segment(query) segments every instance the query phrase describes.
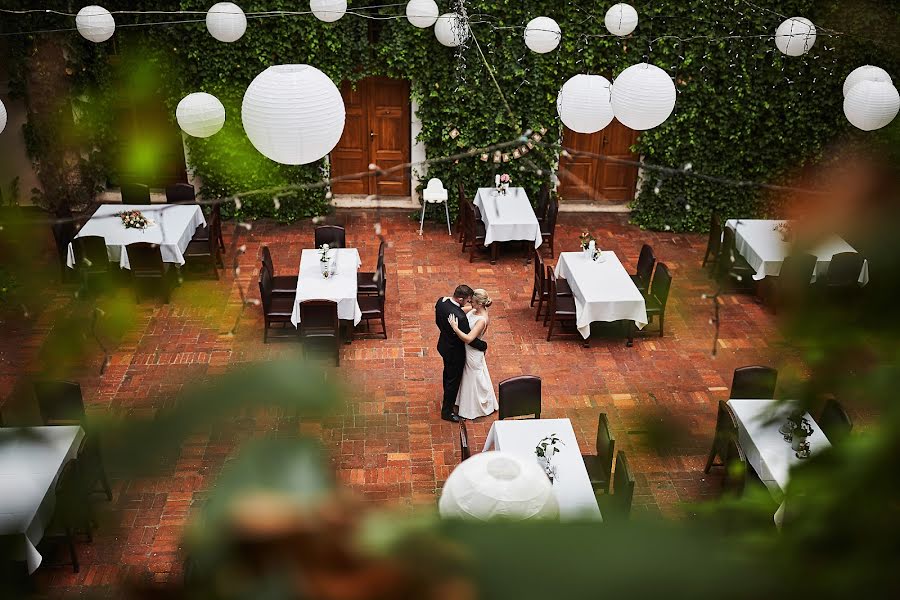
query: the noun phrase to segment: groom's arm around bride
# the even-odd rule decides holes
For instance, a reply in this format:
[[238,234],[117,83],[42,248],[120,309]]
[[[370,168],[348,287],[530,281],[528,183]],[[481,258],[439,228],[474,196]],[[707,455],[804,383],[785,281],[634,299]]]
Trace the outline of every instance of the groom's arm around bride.
[[[437,301],[435,309],[435,320],[441,334],[439,342],[439,346],[443,344],[464,346],[462,342],[456,335],[449,323],[448,318],[451,314],[456,316],[460,330],[466,334],[470,332],[468,320],[464,311],[453,302],[448,299],[441,298]],[[477,338],[468,344],[471,347],[482,352],[486,352],[487,347],[487,343],[483,340]]]

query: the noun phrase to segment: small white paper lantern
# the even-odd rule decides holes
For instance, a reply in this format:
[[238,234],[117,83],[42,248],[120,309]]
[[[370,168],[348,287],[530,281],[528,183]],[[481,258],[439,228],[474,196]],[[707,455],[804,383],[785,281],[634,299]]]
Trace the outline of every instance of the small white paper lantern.
[[214,38],[222,42],[230,43],[238,40],[244,35],[247,25],[247,20],[245,14],[241,8],[232,2],[221,2],[214,5],[207,11],[206,20],[206,25],[209,32]]
[[843,108],[845,115],[850,123],[861,130],[870,131],[879,129],[889,124],[897,115],[900,110],[900,94],[893,84],[885,81],[861,81],[851,88],[844,99]]
[[226,117],[224,106],[215,96],[202,92],[186,95],[178,104],[176,110],[176,119],[181,129],[186,133],[194,137],[203,138],[209,137],[220,131],[224,124]]
[[638,24],[638,13],[630,4],[620,3],[612,6],[606,13],[604,22],[607,29],[611,34],[622,37],[630,34],[634,31]]
[[433,26],[439,15],[439,8],[434,0],[410,0],[406,7],[406,15],[409,22],[414,26],[418,28],[427,28]]
[[868,65],[864,65],[853,70],[847,77],[843,85],[843,94],[845,98],[850,89],[856,84],[862,81],[878,81],[892,83],[890,75],[883,69],[876,66]]
[[563,124],[571,130],[581,133],[594,133],[606,127],[614,118],[613,110],[610,100],[610,94],[611,84],[606,78],[598,75],[578,74],[566,81],[560,90],[557,100],[557,109]]
[[345,120],[345,107],[339,90],[327,75],[312,66],[301,64],[272,66],[260,73],[247,88],[242,103],[242,117],[244,128],[251,142],[262,154],[276,162],[293,165],[306,164],[322,159],[336,146],[343,132]]
[[615,117],[624,125],[635,130],[647,130],[662,124],[671,114],[674,109],[676,101],[676,88],[671,78],[662,68],[646,63],[640,63],[626,68],[612,83],[611,102]]
[[538,17],[531,20],[527,25],[525,29],[524,36],[526,46],[533,51],[540,54],[547,53],[557,48],[561,39],[561,31],[559,26],[556,21],[548,17]]
[[347,0],[310,0],[310,9],[316,18],[324,22],[334,22],[343,17],[346,12],[347,6]]
[[816,29],[814,25],[810,20],[803,17],[791,17],[780,24],[776,30],[775,39],[776,47],[784,54],[790,56],[799,56],[808,52],[813,46],[816,40]]
[[0,133],[2,133],[5,129],[6,124],[8,119],[7,112],[6,108],[2,101],[0,101]]
[[535,459],[527,460],[512,454],[496,451],[478,453],[459,464],[452,472],[444,485],[439,502],[439,511],[442,517],[471,519],[485,521],[495,518],[501,518],[521,520],[540,518],[558,518],[559,510],[552,485]]
[[103,42],[109,39],[113,34],[115,30],[115,22],[113,17],[107,9],[96,5],[91,5],[83,8],[77,13],[75,21],[77,30],[81,36],[90,41],[97,43]]
[[469,28],[467,22],[459,15],[455,13],[445,13],[438,18],[434,26],[435,33],[436,37],[441,44],[450,47],[457,47],[461,45],[468,39],[469,33]]

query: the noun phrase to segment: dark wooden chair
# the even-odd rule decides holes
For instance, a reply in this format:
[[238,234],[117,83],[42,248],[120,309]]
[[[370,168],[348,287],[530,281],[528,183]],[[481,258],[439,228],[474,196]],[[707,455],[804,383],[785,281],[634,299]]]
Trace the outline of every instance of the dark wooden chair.
[[64,282],[70,281],[70,277],[76,273],[67,266],[68,250],[69,244],[75,239],[78,229],[73,221],[69,220],[62,220],[51,225],[51,229],[54,239],[56,249],[61,271],[61,281]]
[[[294,296],[286,295],[276,295],[273,288],[274,284],[272,275],[268,269],[261,268],[259,278],[259,285],[262,309],[264,320],[264,343],[268,343],[269,331],[273,324],[279,324],[279,335],[275,336],[281,338],[296,338],[296,332],[291,320],[296,292],[296,286],[294,290]],[[289,331],[285,336],[284,331]]]
[[804,304],[807,299],[818,257],[810,254],[793,254],[786,257],[783,262],[778,277],[768,278],[764,281],[773,280],[766,286],[767,292],[763,295],[775,313],[780,307],[787,306],[797,307]]
[[306,350],[317,352],[325,350],[329,353],[333,353],[336,365],[340,365],[340,324],[337,311],[337,303],[329,300],[307,300],[300,303],[300,336]]
[[218,265],[224,265],[219,246],[215,237],[210,236],[205,240],[192,240],[188,245],[183,254],[188,268],[201,264],[210,267],[215,279],[219,280]]
[[136,296],[139,302],[143,291],[150,287],[154,292],[162,295],[165,303],[169,303],[171,294],[172,280],[169,265],[162,260],[161,250],[158,245],[145,242],[139,242],[126,245],[125,250],[128,254],[132,279],[135,285]]
[[647,244],[643,244],[639,256],[636,269],[636,273],[630,276],[633,282],[637,288],[642,294],[646,294],[649,289],[656,260],[652,247]]
[[68,548],[70,562],[57,564],[52,566],[71,565],[74,573],[80,572],[80,565],[75,543],[78,526],[85,527],[90,533],[90,522],[86,508],[89,502],[82,486],[77,461],[71,460],[64,465],[56,484],[55,491],[55,506],[52,519],[45,529],[41,544],[52,543],[62,543]]
[[715,212],[711,213],[708,241],[706,251],[703,258],[702,267],[706,267],[708,263],[716,265],[719,257],[722,243],[722,227],[719,215]]
[[748,463],[735,435],[727,440],[725,453],[723,460],[725,467],[725,475],[722,482],[723,494],[729,496],[738,497],[742,496],[746,485],[748,472]]
[[112,274],[105,239],[100,236],[84,236],[75,238],[71,241],[75,263],[74,267],[84,290],[92,290],[109,285]]
[[151,204],[149,186],[142,184],[131,183],[121,185],[121,196],[122,204],[131,205],[147,205]]
[[541,378],[537,376],[524,375],[506,379],[500,382],[498,387],[499,391],[498,403],[499,407],[499,419],[527,416],[536,419],[540,419],[541,413],[541,389],[542,385]]
[[753,277],[755,271],[737,251],[735,245],[735,235],[733,229],[724,226],[721,247],[715,267],[715,279],[724,291],[736,289],[752,289],[755,284]]
[[460,427],[459,436],[460,434],[461,458],[461,462],[471,457],[471,453],[468,441],[468,437],[465,422],[461,420],[459,423]]
[[664,333],[664,322],[667,303],[671,287],[671,283],[672,279],[666,264],[662,263],[657,263],[655,273],[649,291],[645,296],[645,304],[647,316],[651,321],[654,316],[658,316],[659,320],[659,337],[663,337]]
[[217,265],[224,269],[224,263],[221,253],[225,251],[224,241],[222,237],[221,214],[219,204],[215,204],[207,218],[207,225],[198,227],[191,239],[191,243],[197,242],[201,243],[209,241],[212,237],[219,250],[217,254]]
[[546,270],[549,293],[549,306],[544,321],[545,325],[549,323],[547,338],[549,342],[552,338],[557,324],[562,325],[569,322],[573,327],[575,336],[581,337],[576,328],[577,321],[576,306],[574,301],[574,297],[561,295],[559,292],[558,282],[553,270],[547,266]]
[[598,498],[602,515],[605,521],[623,521],[629,518],[633,500],[635,480],[624,452],[619,450],[616,455],[615,468],[613,475],[613,494],[606,494]]
[[357,272],[357,293],[360,295],[378,295],[380,282],[385,280],[384,255],[386,243],[382,240],[379,245],[376,269],[374,272]]
[[346,248],[346,233],[344,227],[329,225],[323,225],[315,227],[314,236],[315,247],[318,248],[324,244],[328,244],[330,248]]
[[603,489],[604,493],[609,493],[613,463],[615,456],[615,438],[611,435],[608,420],[606,413],[600,413],[598,420],[598,429],[596,437],[596,454],[590,455],[582,455],[583,460],[594,490]]
[[[540,320],[542,313],[542,306],[544,302],[547,302],[549,308],[549,284],[547,278],[547,268],[538,249],[534,249],[533,264],[534,269],[533,290],[530,304],[533,308],[535,301],[539,302],[535,319],[536,321]],[[572,291],[567,281],[561,278],[557,278],[557,294],[561,296],[572,296]]]
[[272,293],[277,296],[287,296],[292,299],[296,297],[298,280],[298,276],[280,276],[276,274],[274,266],[268,246],[262,246],[261,251],[261,257],[262,269],[267,271],[271,279],[272,285]]
[[776,369],[764,366],[755,365],[738,368],[734,370],[729,399],[774,399],[778,371]]
[[548,184],[545,181],[541,186],[538,195],[535,208],[535,214],[540,225],[546,220],[548,210],[550,203],[550,192]]
[[864,257],[855,252],[843,252],[832,256],[827,272],[820,285],[830,299],[839,301],[852,300],[855,294],[859,293],[860,287],[859,278],[864,262]]
[[479,208],[467,203],[467,209],[469,213],[466,224],[467,231],[464,241],[464,245],[469,244],[469,263],[473,262],[477,252],[485,252],[486,230]]
[[540,225],[542,239],[542,243],[546,243],[549,247],[551,259],[554,255],[554,246],[555,232],[559,209],[559,205],[558,200],[554,199],[549,203],[546,219]]
[[466,197],[464,188],[464,184],[460,181],[457,186],[458,190],[458,197],[457,214],[456,227],[458,231],[458,241],[465,244],[466,226],[469,214],[465,209],[466,205],[471,203]]
[[174,203],[192,203],[196,201],[196,193],[195,189],[191,184],[185,183],[177,183],[167,186],[165,189],[166,202],[171,204]]
[[[713,466],[726,466],[729,454],[728,445],[730,441],[737,439],[737,420],[733,412],[727,402],[719,400],[714,438],[705,468],[703,473],[709,473]],[[721,462],[716,462],[716,458],[721,459]]]
[[376,333],[379,337],[383,335],[384,339],[388,339],[385,316],[385,283],[382,279],[379,283],[378,296],[362,295],[358,295],[357,299],[362,315],[361,319],[365,322],[368,335],[369,330],[369,323],[374,320],[380,320],[382,329],[382,333]]
[[816,421],[823,432],[832,444],[839,442],[848,436],[852,430],[852,422],[849,416],[841,404],[833,397],[829,396],[826,400],[821,411],[817,417]]

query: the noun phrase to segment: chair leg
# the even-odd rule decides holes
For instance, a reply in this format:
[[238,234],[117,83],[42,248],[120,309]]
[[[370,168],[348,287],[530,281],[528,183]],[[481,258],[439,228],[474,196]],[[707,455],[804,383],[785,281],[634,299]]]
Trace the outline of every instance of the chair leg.
[[66,538],[71,560],[72,562],[73,572],[78,573],[80,569],[79,561],[74,542],[74,533],[70,527],[66,527]]
[[[550,318],[548,334],[547,335],[547,341],[550,341],[552,336],[555,323],[555,316]],[[546,320],[545,318],[545,322],[546,324]]]
[[422,209],[420,221],[420,228],[419,233],[420,237],[423,233],[424,221],[425,216],[425,212],[427,204],[423,198],[422,201]]
[[704,473],[710,473],[711,467],[715,465],[715,458],[717,455],[717,449],[715,443],[714,443],[711,449],[706,465],[704,469]]
[[449,214],[448,201],[444,201],[445,208],[445,212],[448,229],[448,235],[452,237],[451,225],[450,224]]
[[387,333],[385,316],[383,312],[382,313],[381,321],[384,334],[384,339],[388,339],[388,335]]
[[[538,304],[536,316],[535,321],[539,321],[541,316],[541,312],[544,300],[542,294],[539,294],[538,299]],[[546,325],[546,320],[545,318],[544,324]]]
[[530,306],[533,307],[538,295],[538,289],[535,287],[533,287],[533,290],[530,302]]
[[660,328],[659,333],[659,337],[663,338],[664,330],[664,322],[665,312],[661,312],[663,313],[660,313],[660,319],[659,326]]
[[268,344],[268,337],[269,323],[268,319],[265,319],[264,326],[264,343]]

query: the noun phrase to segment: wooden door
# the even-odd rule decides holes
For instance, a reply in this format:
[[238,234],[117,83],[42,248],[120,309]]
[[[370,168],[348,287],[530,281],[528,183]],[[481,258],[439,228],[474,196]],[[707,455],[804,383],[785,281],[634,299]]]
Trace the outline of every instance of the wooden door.
[[570,158],[560,158],[560,194],[566,201],[600,201],[612,203],[626,203],[634,198],[638,167],[614,162],[589,155],[578,154],[579,151],[624,160],[637,161],[639,157],[631,152],[630,148],[636,141],[639,133],[626,127],[614,119],[613,122],[601,131],[591,134],[580,134],[564,128],[563,146],[569,149],[572,154]]
[[332,177],[341,177],[341,181],[335,181],[332,186],[333,192],[339,194],[370,194],[382,196],[407,196],[410,192],[409,168],[405,168],[382,176],[366,176],[357,174],[368,173],[368,165],[374,163],[382,169],[386,169],[409,162],[410,152],[410,111],[408,82],[378,77],[372,77],[357,82],[356,89],[347,81],[340,86],[346,109],[346,120],[343,135],[331,155]]

